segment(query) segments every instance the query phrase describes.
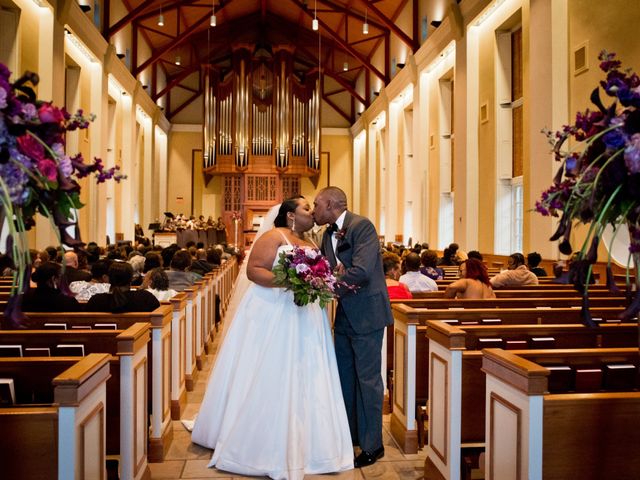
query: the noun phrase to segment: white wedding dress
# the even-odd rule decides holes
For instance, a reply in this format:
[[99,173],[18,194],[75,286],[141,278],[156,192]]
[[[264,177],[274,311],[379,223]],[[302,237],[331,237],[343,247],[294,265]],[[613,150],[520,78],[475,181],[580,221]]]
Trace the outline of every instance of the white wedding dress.
[[[353,449],[339,379],[331,331],[325,311],[316,303],[301,307],[294,305],[292,292],[279,288],[266,288],[252,283],[241,300],[218,354],[192,434],[192,442],[215,450],[209,466],[244,475],[262,475],[277,479],[300,479],[306,474],[317,474],[342,471],[353,468]],[[278,254],[292,245],[283,245],[278,248]]]

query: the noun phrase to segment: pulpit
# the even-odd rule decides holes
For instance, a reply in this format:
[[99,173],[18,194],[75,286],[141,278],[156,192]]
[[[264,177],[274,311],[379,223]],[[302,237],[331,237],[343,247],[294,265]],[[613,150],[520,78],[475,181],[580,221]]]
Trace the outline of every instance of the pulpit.
[[164,232],[158,231],[153,234],[153,241],[154,245],[157,245],[165,248],[172,244],[177,243],[177,232]]

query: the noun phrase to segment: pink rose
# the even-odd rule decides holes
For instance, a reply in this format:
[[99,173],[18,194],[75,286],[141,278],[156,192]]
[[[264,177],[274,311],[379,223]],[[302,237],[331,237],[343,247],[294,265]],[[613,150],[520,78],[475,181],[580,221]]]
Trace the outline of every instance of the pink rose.
[[57,168],[56,164],[52,161],[48,159],[43,159],[38,162],[38,169],[44,177],[51,181],[57,181]]
[[17,138],[18,147],[21,152],[35,161],[38,162],[44,159],[44,148],[41,143],[37,141],[34,137],[28,134],[26,134]]
[[61,110],[50,103],[43,103],[40,107],[38,111],[39,118],[42,123],[60,123],[64,121],[64,116]]
[[316,264],[311,266],[311,269],[315,276],[323,276],[327,274],[328,272],[325,262],[317,262]]

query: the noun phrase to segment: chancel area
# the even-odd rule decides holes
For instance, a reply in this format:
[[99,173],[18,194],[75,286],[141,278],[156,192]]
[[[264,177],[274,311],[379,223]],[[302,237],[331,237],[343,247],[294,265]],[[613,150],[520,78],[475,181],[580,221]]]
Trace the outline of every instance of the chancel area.
[[[19,479],[137,479],[235,478],[241,475],[208,466],[213,451],[191,442],[189,424],[199,412],[219,352],[237,308],[251,250],[273,221],[272,207],[302,195],[310,208],[285,225],[294,235],[327,187],[337,187],[347,198],[345,209],[369,220],[375,231],[394,324],[384,328],[380,370],[384,393],[382,416],[383,454],[367,465],[326,476],[343,479],[507,480],[524,478],[637,479],[640,435],[637,269],[640,258],[640,126],[640,44],[636,41],[640,4],[621,0],[0,0],[0,303],[4,312],[0,340],[0,476]],[[351,249],[341,219],[331,233],[324,224],[309,225],[303,237],[320,248]],[[342,310],[334,300],[325,310],[330,326]],[[258,425],[265,419],[244,410]]]

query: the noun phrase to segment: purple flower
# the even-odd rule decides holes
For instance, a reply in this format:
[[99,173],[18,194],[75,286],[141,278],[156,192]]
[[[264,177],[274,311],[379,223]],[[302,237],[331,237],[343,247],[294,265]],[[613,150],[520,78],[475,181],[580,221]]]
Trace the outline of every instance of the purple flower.
[[28,180],[28,177],[25,171],[21,169],[13,162],[8,162],[4,164],[0,164],[0,176],[6,184],[11,202],[17,205],[23,205],[28,196],[28,190],[25,188]]
[[38,110],[38,115],[42,123],[60,123],[65,120],[64,116],[61,110],[50,103],[44,102]]
[[4,87],[0,85],[0,109],[2,109],[6,108],[7,104],[7,91]]
[[619,129],[615,129],[606,133],[603,137],[603,141],[608,149],[616,150],[622,147],[626,144],[627,137],[625,133]]
[[624,152],[625,165],[626,165],[630,173],[634,174],[636,173],[640,173],[640,133],[635,133],[631,138]]
[[30,103],[25,103],[22,107],[22,112],[25,118],[29,120],[34,120],[38,118],[38,113],[36,108],[34,104]]
[[63,177],[70,177],[73,172],[73,166],[70,157],[66,155],[59,156],[59,162],[58,166],[60,173]]

